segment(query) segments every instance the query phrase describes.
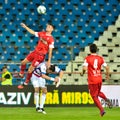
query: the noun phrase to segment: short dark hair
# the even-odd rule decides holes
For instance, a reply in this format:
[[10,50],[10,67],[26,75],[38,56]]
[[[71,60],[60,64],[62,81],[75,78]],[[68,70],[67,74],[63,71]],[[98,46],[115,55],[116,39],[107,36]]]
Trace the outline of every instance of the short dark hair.
[[50,65],[49,70],[52,70],[50,71],[55,72],[55,66],[57,65]]
[[7,66],[6,65],[2,67],[2,71],[4,69],[7,69]]
[[54,28],[52,29],[55,29],[55,25],[51,22],[48,22],[48,25],[50,25]]
[[92,53],[96,53],[97,52],[97,48],[96,44],[91,44],[89,48],[90,48],[90,52]]

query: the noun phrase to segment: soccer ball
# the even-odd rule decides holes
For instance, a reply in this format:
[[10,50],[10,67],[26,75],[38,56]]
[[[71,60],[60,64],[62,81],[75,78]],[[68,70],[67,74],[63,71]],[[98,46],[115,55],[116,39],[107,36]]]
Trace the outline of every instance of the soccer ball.
[[42,5],[41,5],[37,7],[37,12],[40,14],[45,14],[46,12],[46,7]]

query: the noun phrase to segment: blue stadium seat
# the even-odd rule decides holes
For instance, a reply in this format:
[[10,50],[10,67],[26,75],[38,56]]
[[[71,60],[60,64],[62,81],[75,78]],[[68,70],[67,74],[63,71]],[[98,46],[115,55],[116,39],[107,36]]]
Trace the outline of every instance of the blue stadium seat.
[[[71,0],[67,1],[61,0],[53,1],[55,0],[43,0],[45,1],[34,0],[34,2],[29,0],[20,0],[16,2],[16,0],[12,0],[5,4],[4,1],[0,1],[1,6],[5,9],[0,10],[0,16],[4,16],[0,18],[2,24],[0,24],[0,43],[1,47],[5,46],[4,47],[7,51],[7,53],[3,54],[3,49],[0,50],[1,57],[1,61],[7,61],[11,59],[13,60],[11,61],[21,61],[29,52],[33,50],[36,45],[38,41],[38,38],[36,38],[28,33],[25,29],[20,26],[21,21],[22,22],[26,23],[29,27],[36,31],[40,30],[45,29],[45,24],[49,23],[47,22],[52,22],[55,26],[55,32],[54,30],[53,35],[55,38],[55,48],[59,48],[54,53],[54,58],[52,58],[56,61],[69,61],[71,56],[70,51],[66,48],[69,47],[75,46],[79,45],[81,49],[85,47],[89,44],[94,42],[94,39],[99,37],[99,36],[109,25],[114,23],[116,20],[120,12],[120,7],[119,0],[107,0],[108,1],[102,0],[93,1],[91,0]],[[38,14],[36,9],[38,5],[39,5],[42,4],[46,6],[47,10],[47,11],[46,15],[42,15]],[[10,54],[15,51],[12,48],[8,49],[7,46],[17,46],[20,53],[21,54],[15,53],[14,54],[14,56]],[[73,49],[74,53],[72,54],[76,55],[79,51],[79,47],[75,47],[77,48]],[[5,45],[8,44],[10,45]]]

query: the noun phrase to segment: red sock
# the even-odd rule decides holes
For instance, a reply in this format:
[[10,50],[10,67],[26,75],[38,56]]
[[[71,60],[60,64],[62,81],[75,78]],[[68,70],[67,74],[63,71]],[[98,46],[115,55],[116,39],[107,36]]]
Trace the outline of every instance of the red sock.
[[105,101],[107,98],[103,92],[101,92],[97,95],[100,97],[104,99]]
[[24,70],[26,69],[26,63],[25,65],[21,65],[20,73],[23,74],[24,74]]
[[30,81],[30,79],[32,75],[32,73],[27,73],[27,74],[26,78],[25,83],[29,83]]
[[104,110],[98,98],[99,97],[93,97],[94,102],[99,109],[101,113],[102,112],[104,111]]

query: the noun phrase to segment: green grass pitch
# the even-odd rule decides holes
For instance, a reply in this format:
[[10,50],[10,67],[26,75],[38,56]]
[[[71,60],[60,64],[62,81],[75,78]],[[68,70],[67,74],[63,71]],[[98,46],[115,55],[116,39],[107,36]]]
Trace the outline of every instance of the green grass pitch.
[[38,113],[36,112],[34,107],[1,107],[0,110],[0,119],[3,120],[120,120],[120,108],[116,108],[108,109],[110,108],[105,108],[106,114],[102,117],[100,117],[98,109],[95,107],[45,107],[45,109],[47,113],[46,115],[42,114],[43,113]]

